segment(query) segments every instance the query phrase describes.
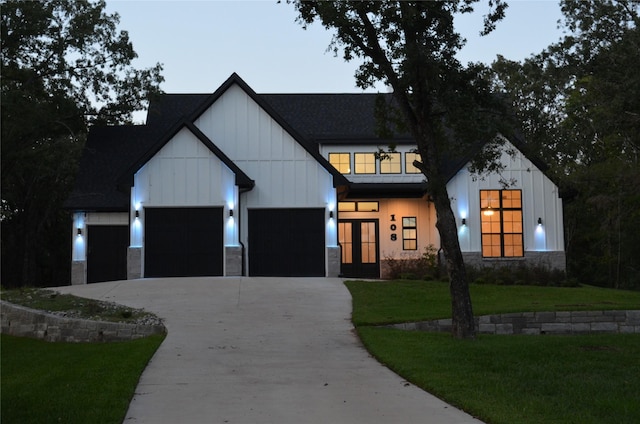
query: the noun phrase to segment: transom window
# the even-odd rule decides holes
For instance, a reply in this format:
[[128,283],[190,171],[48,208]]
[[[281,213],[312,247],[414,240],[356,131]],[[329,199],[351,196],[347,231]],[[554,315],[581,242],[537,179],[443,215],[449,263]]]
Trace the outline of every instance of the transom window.
[[379,212],[379,203],[376,201],[362,201],[358,202],[338,202],[338,211],[345,212],[353,212],[357,211],[362,212]]
[[345,174],[351,174],[350,153],[329,153],[329,161],[332,166],[337,169],[340,173]]
[[376,174],[376,160],[375,153],[354,153],[355,174]]
[[410,174],[412,174],[421,173],[421,172],[418,168],[413,165],[413,162],[416,161],[421,162],[421,157],[419,153],[410,152],[406,152],[408,153],[405,153],[405,173]]
[[385,153],[385,158],[380,160],[380,174],[397,174],[401,173],[401,153]]
[[403,233],[403,250],[417,250],[417,222],[416,217],[402,217]]
[[482,243],[482,251],[483,257],[524,257],[523,240],[522,209],[522,190],[480,190],[480,196]]

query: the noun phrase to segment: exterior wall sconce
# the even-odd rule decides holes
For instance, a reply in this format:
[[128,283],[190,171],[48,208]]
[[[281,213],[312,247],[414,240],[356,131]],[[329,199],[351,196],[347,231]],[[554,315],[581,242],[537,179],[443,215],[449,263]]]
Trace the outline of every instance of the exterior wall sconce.
[[462,218],[461,224],[463,225],[461,226],[466,226],[466,218]]
[[138,219],[139,219],[140,215],[140,214],[139,210],[136,210],[135,213],[135,218]]
[[542,224],[542,219],[543,218],[539,217],[537,223],[537,224],[541,226]]
[[329,218],[332,219],[334,218],[334,214],[332,210],[330,211],[329,212]]
[[233,217],[234,216],[234,212],[233,209],[230,209],[229,212],[229,217]]
[[81,228],[77,228],[77,235],[78,237],[82,236],[82,230]]

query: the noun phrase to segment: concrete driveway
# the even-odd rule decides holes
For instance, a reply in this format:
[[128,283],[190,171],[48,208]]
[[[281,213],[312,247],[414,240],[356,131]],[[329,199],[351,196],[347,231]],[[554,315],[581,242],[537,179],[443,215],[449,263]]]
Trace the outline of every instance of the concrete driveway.
[[165,319],[168,335],[144,372],[124,423],[174,424],[237,423],[333,423],[417,423],[456,424],[480,422],[405,381],[372,358],[361,345],[350,322],[351,298],[341,279],[313,278],[293,278],[208,277],[204,278],[146,279],[63,287],[58,290],[80,296],[111,301],[152,311]]

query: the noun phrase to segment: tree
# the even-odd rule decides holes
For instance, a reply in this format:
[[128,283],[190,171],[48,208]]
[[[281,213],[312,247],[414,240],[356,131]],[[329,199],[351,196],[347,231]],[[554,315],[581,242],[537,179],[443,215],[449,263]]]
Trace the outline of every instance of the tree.
[[565,222],[569,271],[585,283],[622,287],[640,285],[640,263],[636,250],[640,237],[637,229],[640,224],[640,115],[640,45],[640,0],[603,1],[563,0],[561,6],[566,37],[520,64],[500,58],[492,65],[496,75],[496,88],[509,97],[523,125],[525,138],[549,164],[569,196],[565,197]]
[[159,89],[161,64],[149,69],[137,70],[130,64],[136,55],[125,31],[117,31],[118,14],[105,14],[105,2],[53,0],[37,1],[2,1],[1,43],[2,159],[2,284],[6,286],[60,284],[68,283],[69,217],[61,208],[71,188],[77,163],[89,125],[130,122],[133,111],[142,109],[148,96]]
[[[469,150],[478,141],[500,142],[496,137],[500,120],[494,112],[502,111],[500,99],[492,95],[484,75],[485,68],[478,64],[461,65],[455,55],[465,42],[454,29],[454,18],[456,14],[473,12],[473,5],[478,0],[459,0],[436,2],[410,1],[369,1],[359,2],[293,1],[303,27],[319,20],[324,27],[335,31],[330,47],[337,53],[342,49],[344,59],[348,61],[358,57],[363,61],[355,75],[358,87],[367,88],[379,81],[393,89],[394,103],[386,106],[392,110],[386,116],[398,116],[395,124],[408,129],[416,141],[422,161],[414,163],[426,177],[429,196],[435,207],[438,229],[449,275],[452,304],[453,335],[457,338],[475,338],[475,328],[469,289],[454,216],[447,191],[444,165],[447,160]],[[502,0],[490,0],[491,10],[484,18],[484,34],[489,33],[503,16],[506,5]],[[478,170],[498,168],[495,161],[498,149],[488,147],[482,161],[475,162]]]

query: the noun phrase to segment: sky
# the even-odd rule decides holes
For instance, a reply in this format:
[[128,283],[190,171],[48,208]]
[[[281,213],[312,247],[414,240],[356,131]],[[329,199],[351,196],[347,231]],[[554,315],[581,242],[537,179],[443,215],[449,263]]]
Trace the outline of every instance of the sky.
[[[364,91],[355,85],[354,72],[359,63],[345,61],[327,50],[332,34],[317,22],[305,31],[296,21],[295,8],[283,0],[279,5],[276,0],[248,1],[215,1],[107,0],[107,12],[120,14],[120,29],[128,31],[133,46],[139,57],[133,65],[142,69],[159,63],[163,64],[165,81],[160,87],[167,93],[212,93],[235,71],[258,93],[356,93]],[[489,36],[481,37],[483,7],[478,7],[474,15],[455,20],[456,26],[468,41],[458,58],[464,63],[471,61],[490,63],[500,54],[511,60],[522,60],[559,40],[561,33],[557,23],[561,16],[557,0],[523,0],[509,2],[506,17]],[[384,86],[376,86],[367,92],[386,91]]]

